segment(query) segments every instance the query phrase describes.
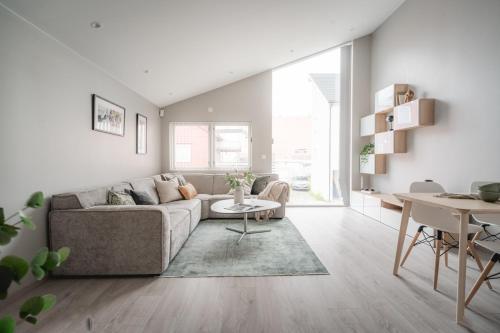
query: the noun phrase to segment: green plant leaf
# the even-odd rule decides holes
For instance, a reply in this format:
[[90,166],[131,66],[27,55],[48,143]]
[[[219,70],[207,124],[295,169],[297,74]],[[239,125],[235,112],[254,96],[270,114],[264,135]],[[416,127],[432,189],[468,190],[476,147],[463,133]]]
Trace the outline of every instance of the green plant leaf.
[[25,276],[29,269],[29,265],[27,261],[22,258],[15,256],[7,256],[1,259],[0,262],[0,266],[6,267],[10,269],[12,271],[13,275],[13,279],[18,283],[19,283],[21,279]]
[[9,267],[0,266],[0,300],[2,300],[6,298],[8,293],[8,290],[11,284],[14,279],[14,274]]
[[20,309],[19,314],[22,319],[26,319],[29,316],[36,316],[43,310],[44,306],[44,301],[42,297],[43,296],[34,296],[27,300],[23,303]]
[[57,251],[60,257],[60,263],[58,264],[61,264],[66,261],[70,254],[70,252],[71,252],[69,247],[62,247]]
[[35,230],[36,228],[36,227],[33,223],[30,217],[26,216],[23,211],[19,211],[19,213],[18,213],[22,223],[29,229],[31,230]]
[[32,194],[28,200],[26,205],[29,207],[34,208],[38,208],[42,206],[44,201],[44,197],[42,192],[39,191]]
[[25,319],[24,317],[25,321],[26,321],[34,325],[37,323],[37,318],[33,316],[27,316]]
[[44,265],[47,259],[49,251],[47,247],[42,247],[32,260],[31,263],[33,267],[33,265],[40,266]]
[[0,208],[0,225],[4,224],[5,220],[4,210],[1,206]]
[[0,225],[0,230],[4,232],[10,236],[10,237],[14,237],[17,236],[19,228],[15,226],[11,225]]
[[53,308],[56,303],[56,296],[52,294],[47,294],[42,296],[43,302],[43,311],[47,311]]
[[14,333],[15,328],[16,324],[15,320],[12,316],[8,315],[0,319],[0,332],[3,333]]
[[6,245],[10,242],[11,238],[11,236],[9,235],[4,231],[0,229],[0,245]]
[[32,266],[31,270],[34,277],[38,280],[42,280],[45,276],[46,274],[44,269],[39,266],[33,265]]
[[43,268],[47,271],[50,271],[59,266],[61,261],[61,257],[60,257],[59,253],[55,252],[56,251],[52,251],[50,252],[49,253],[47,259],[45,263],[42,267]]

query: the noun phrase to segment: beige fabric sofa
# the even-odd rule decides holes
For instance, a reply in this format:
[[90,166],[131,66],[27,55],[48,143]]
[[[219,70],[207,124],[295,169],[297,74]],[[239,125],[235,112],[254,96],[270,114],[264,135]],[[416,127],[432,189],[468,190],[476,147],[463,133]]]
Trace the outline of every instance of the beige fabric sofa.
[[[166,270],[169,263],[175,256],[201,220],[213,218],[241,218],[240,214],[219,214],[211,211],[210,207],[215,201],[232,198],[228,193],[230,188],[225,184],[224,174],[184,174],[185,179],[194,185],[199,194],[195,199],[183,200],[160,204],[153,179],[161,179],[161,175],[127,181],[110,186],[83,191],[53,195],[49,217],[49,246],[54,249],[64,246],[71,247],[71,256],[63,266],[53,272],[57,276],[110,275],[130,275],[159,274]],[[147,191],[157,205],[147,206],[142,205],[118,206],[106,205],[107,193],[110,189],[120,191],[127,189]],[[281,218],[285,216],[285,197],[279,199],[282,205],[275,213],[274,218]],[[259,174],[256,176],[269,175],[271,180],[279,179],[276,174]]]

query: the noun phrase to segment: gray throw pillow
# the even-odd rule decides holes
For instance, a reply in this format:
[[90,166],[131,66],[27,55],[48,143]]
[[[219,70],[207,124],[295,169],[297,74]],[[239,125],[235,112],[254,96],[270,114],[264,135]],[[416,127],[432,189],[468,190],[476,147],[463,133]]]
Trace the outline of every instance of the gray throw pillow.
[[257,177],[253,183],[252,185],[251,194],[253,195],[257,195],[261,193],[266,187],[270,181],[270,176],[263,176],[261,177]]
[[131,196],[136,204],[137,205],[155,205],[155,201],[153,199],[147,192],[143,191],[127,190],[126,192],[131,195]]
[[187,181],[185,179],[181,174],[166,173],[161,175],[161,179],[165,181],[169,181],[174,180],[178,182],[179,186],[183,186],[187,185]]

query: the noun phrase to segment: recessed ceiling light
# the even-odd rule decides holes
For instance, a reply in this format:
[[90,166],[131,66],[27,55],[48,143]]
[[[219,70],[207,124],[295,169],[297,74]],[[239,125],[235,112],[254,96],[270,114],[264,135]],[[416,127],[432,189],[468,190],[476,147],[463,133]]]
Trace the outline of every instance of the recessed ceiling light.
[[101,28],[101,24],[97,21],[94,21],[90,23],[91,28],[97,29]]
[[167,93],[171,96],[174,94],[171,92]]
[[290,53],[294,53],[294,49],[290,49],[289,51]]
[[146,74],[150,73],[149,72],[149,69],[145,69],[144,72]]
[[234,75],[233,71],[229,71],[228,74],[232,75],[233,73]]

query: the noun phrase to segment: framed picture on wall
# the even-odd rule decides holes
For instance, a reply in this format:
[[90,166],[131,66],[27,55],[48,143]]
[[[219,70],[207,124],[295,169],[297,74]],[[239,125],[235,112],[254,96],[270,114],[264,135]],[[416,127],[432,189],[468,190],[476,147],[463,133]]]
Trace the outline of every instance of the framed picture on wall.
[[146,154],[147,152],[147,117],[143,115],[139,114],[137,114],[136,119],[136,136],[137,134],[136,150],[137,154]]
[[120,136],[124,136],[125,126],[125,108],[120,106],[93,93],[92,98],[92,113],[93,117],[92,126],[93,130]]

